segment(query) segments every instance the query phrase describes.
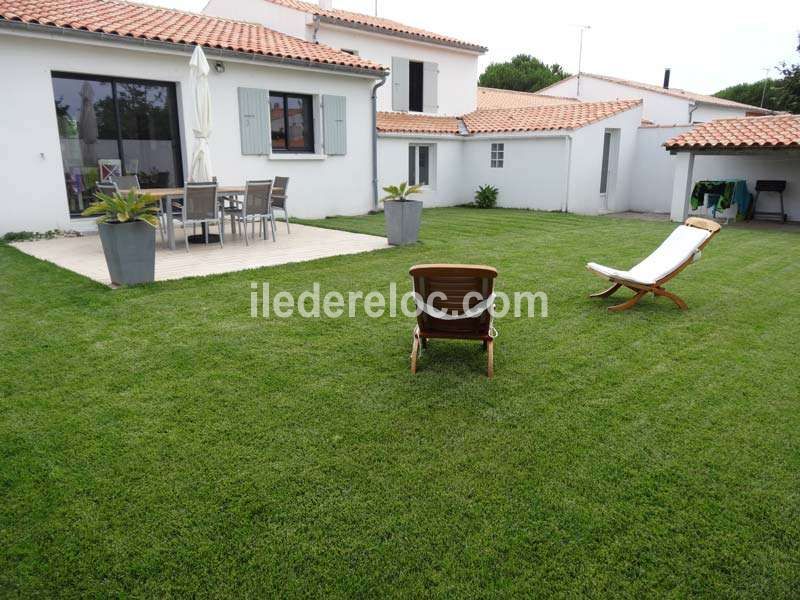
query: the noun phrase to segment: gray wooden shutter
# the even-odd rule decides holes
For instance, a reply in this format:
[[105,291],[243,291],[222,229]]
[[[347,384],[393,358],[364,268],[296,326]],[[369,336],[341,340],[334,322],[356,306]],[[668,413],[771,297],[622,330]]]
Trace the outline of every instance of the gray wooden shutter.
[[238,90],[240,124],[241,150],[242,155],[264,155],[269,154],[270,144],[269,99],[268,90],[241,87]]
[[409,111],[409,60],[405,58],[393,57],[391,74],[392,84],[392,110],[395,111],[405,112]]
[[324,138],[324,152],[328,155],[344,155],[347,153],[346,116],[346,97],[342,96],[326,95],[322,95]]
[[423,112],[430,113],[438,113],[438,64],[431,62],[425,62],[423,68]]

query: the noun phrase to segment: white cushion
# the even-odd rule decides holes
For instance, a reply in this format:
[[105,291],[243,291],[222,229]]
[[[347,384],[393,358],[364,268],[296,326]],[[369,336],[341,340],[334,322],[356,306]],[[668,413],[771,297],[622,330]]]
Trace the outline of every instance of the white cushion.
[[653,285],[671,273],[687,260],[696,254],[700,246],[710,237],[711,233],[704,229],[681,225],[650,255],[638,264],[628,271],[618,270],[591,262],[586,265],[589,269],[605,277],[612,277],[646,285]]

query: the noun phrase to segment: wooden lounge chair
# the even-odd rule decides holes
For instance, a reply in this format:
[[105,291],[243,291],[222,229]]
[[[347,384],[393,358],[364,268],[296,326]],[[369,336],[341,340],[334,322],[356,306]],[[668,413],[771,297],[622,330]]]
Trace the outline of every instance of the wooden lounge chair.
[[669,298],[682,310],[687,308],[686,303],[678,296],[664,289],[663,285],[672,279],[693,262],[699,259],[701,252],[709,242],[720,230],[720,225],[713,221],[695,217],[690,217],[680,226],[649,256],[628,271],[623,271],[590,262],[586,267],[591,271],[612,282],[612,286],[605,290],[589,296],[596,298],[609,297],[622,287],[630,289],[636,294],[626,302],[607,308],[613,312],[623,311],[633,307],[648,293]]
[[[488,358],[487,376],[493,377],[493,344],[495,335],[492,323],[492,310],[494,297],[494,281],[498,273],[493,267],[477,265],[443,264],[414,265],[410,270],[417,304],[417,324],[414,330],[411,357],[411,372],[416,373],[420,350],[427,347],[428,340],[434,338],[482,341]],[[464,300],[468,295],[468,310],[464,311]]]

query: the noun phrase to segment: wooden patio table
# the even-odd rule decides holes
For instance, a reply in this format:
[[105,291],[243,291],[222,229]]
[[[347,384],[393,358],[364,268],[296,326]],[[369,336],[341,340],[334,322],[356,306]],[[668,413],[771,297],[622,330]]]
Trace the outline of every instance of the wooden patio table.
[[[185,192],[185,188],[151,188],[134,190],[143,195],[147,194],[158,198],[162,204],[162,209],[167,216],[167,235],[169,248],[175,251],[175,243],[173,213],[172,208],[169,204],[169,200],[176,197],[182,197]],[[217,197],[236,196],[242,196],[245,192],[245,186],[219,186],[217,189]],[[120,193],[127,194],[129,189],[120,189]],[[224,226],[222,219],[220,227]]]

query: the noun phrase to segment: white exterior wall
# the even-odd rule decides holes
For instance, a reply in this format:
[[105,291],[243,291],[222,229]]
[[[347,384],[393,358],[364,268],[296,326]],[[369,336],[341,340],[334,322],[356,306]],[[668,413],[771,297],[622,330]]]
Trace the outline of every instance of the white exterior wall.
[[[583,75],[580,82],[580,101],[608,101],[622,99],[642,99],[644,103],[642,117],[660,125],[685,124],[689,122],[689,113],[690,103],[683,99],[597,79]],[[577,79],[571,78],[557,83],[543,93],[577,98]]]
[[719,119],[742,118],[747,116],[747,110],[730,107],[726,107],[703,103],[698,103],[696,109],[693,113],[692,118],[692,123],[701,123]]
[[[594,78],[585,75],[581,77],[580,92],[580,100],[585,101],[607,101],[621,99],[643,99],[644,103],[642,118],[649,120],[658,125],[684,125],[690,122],[690,110],[695,103],[681,98]],[[696,103],[696,109],[691,113],[691,122],[705,122],[722,118],[738,118],[746,116],[746,109],[720,106],[706,103]],[[571,78],[560,82],[548,88],[544,93],[577,98],[577,79]]]
[[380,136],[379,141],[379,183],[381,190],[386,186],[399,184],[408,180],[409,144],[429,144],[434,146],[434,156],[431,161],[432,173],[432,185],[423,187],[423,192],[413,198],[423,201],[425,207],[452,206],[467,203],[470,199],[464,197],[462,191],[464,145],[461,139],[451,137]]
[[[359,56],[374,61],[390,69],[393,57],[407,58],[416,61],[436,62],[439,66],[438,89],[438,114],[458,116],[474,111],[477,105],[478,53],[444,46],[338,26],[322,22],[317,32],[317,41],[328,46],[358,51]],[[261,23],[267,27],[309,41],[313,39],[313,17],[306,13],[276,5],[264,0],[211,0],[204,10],[206,14]],[[378,111],[392,111],[392,76],[378,92]]]
[[[269,178],[279,175],[291,177],[290,212],[293,216],[314,218],[340,214],[361,214],[371,209],[371,93],[372,79],[301,69],[273,67],[248,61],[240,63],[225,59],[226,73],[211,72],[212,121],[211,156],[215,172],[221,185],[242,185],[247,178]],[[0,203],[0,232],[27,230],[67,229],[70,225],[50,71],[149,79],[176,83],[184,174],[188,173],[187,165],[192,147],[191,134],[192,105],[189,90],[189,54],[156,52],[66,41],[57,41],[4,33],[0,37],[0,55],[7,58],[4,77],[15,84],[0,95],[0,129],[3,133],[3,143],[0,147],[0,186],[4,191]],[[347,154],[343,156],[285,157],[243,156],[241,152],[237,88],[241,86],[314,94],[333,94],[347,97]]]
[[[472,202],[475,190],[481,185],[490,184],[499,188],[498,207],[597,214],[604,212],[601,205],[600,184],[604,135],[606,128],[619,130],[620,138],[616,185],[609,195],[607,212],[617,212],[629,209],[629,183],[634,165],[638,126],[642,110],[638,107],[575,131],[561,131],[521,135],[479,135],[459,138],[455,136],[423,137],[382,135],[379,144],[380,186],[406,181],[408,177],[408,144],[413,143],[435,143],[435,183],[420,196],[427,206],[445,206]],[[504,143],[504,168],[490,168],[491,143]]]
[[[477,137],[464,140],[465,160],[461,168],[462,194],[468,203],[473,200],[475,190],[481,185],[491,184],[499,189],[498,206],[508,208],[519,208],[552,211],[562,210],[567,188],[567,137],[563,135],[558,137],[550,136],[529,137],[523,138]],[[494,141],[504,143],[504,168],[490,168],[491,145]]]
[[[576,213],[593,215],[605,212],[620,212],[629,210],[630,185],[636,152],[637,132],[642,116],[642,110],[639,106],[590,125],[573,132],[572,157],[568,211]],[[609,191],[606,209],[602,208],[600,189],[604,136],[606,128],[619,130],[619,152],[617,162],[617,172],[615,181],[609,183]]]
[[[384,35],[379,35],[343,27],[336,27],[323,23],[318,34],[318,39],[321,43],[338,48],[356,49],[361,57],[369,59],[387,67],[391,67],[393,57],[406,58],[415,61],[434,62],[438,64],[438,114],[458,116],[474,111],[477,106],[478,53],[470,52]],[[392,74],[378,92],[378,111],[392,111]]]
[[262,24],[273,30],[302,39],[311,40],[311,33],[307,25],[311,20],[311,16],[306,13],[282,6],[263,0],[210,0],[203,10],[205,14],[236,20]]
[[690,125],[679,127],[640,127],[637,132],[637,142],[630,182],[629,199],[629,211],[669,213],[672,199],[673,176],[674,172],[674,157],[665,150],[662,144],[669,139],[690,130]]

